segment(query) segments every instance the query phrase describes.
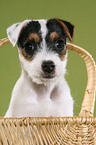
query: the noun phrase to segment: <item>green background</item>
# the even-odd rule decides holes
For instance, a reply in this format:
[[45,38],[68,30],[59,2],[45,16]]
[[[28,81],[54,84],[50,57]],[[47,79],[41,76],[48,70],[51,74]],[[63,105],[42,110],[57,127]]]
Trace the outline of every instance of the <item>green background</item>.
[[[15,23],[22,21],[26,19],[43,19],[41,18],[47,19],[56,17],[59,18],[69,21],[73,24],[75,25],[75,34],[73,43],[82,47],[92,54],[92,55],[96,62],[96,0],[26,0],[14,0],[0,0],[0,39],[7,37],[6,32],[6,28]],[[18,57],[18,52],[16,47],[13,48],[11,44],[7,44],[7,45],[0,48],[0,116],[4,115],[8,107],[10,100],[12,89],[20,75],[21,71],[21,70]],[[83,99],[85,88],[86,88],[87,76],[85,65],[83,60],[78,55],[73,52],[69,52],[67,69],[67,73],[66,77],[68,81],[75,103],[74,104],[74,115],[78,115],[80,111],[81,105]],[[96,110],[95,112],[95,117],[96,115]]]

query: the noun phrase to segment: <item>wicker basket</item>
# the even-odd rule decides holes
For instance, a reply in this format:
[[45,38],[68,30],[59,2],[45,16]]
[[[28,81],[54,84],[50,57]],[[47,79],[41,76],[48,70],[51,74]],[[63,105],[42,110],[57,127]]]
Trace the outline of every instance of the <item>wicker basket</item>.
[[[86,89],[83,102],[82,104],[81,111],[78,117],[49,117],[35,118],[37,117],[29,118],[5,118],[1,117],[0,120],[0,145],[68,145],[72,144],[73,145],[96,145],[96,117],[93,117],[94,108],[95,100],[96,79],[96,68],[95,63],[93,59],[90,54],[83,49],[75,45],[71,44],[67,44],[68,49],[73,51],[77,53],[84,59],[87,69],[88,76],[88,80]],[[0,40],[0,47],[5,44],[9,42],[8,38],[3,38],[5,39]]]

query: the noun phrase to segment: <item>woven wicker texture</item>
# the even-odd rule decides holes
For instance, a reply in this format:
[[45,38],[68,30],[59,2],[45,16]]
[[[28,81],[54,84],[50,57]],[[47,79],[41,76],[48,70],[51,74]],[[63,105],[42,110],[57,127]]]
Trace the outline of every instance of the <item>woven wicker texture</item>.
[[[88,77],[88,80],[86,89],[83,102],[81,107],[81,111],[78,117],[51,117],[43,118],[45,117],[39,118],[12,118],[5,118],[1,117],[0,120],[0,145],[70,145],[68,144],[77,145],[96,145],[96,117],[93,117],[95,99],[96,81],[96,68],[95,63],[91,55],[82,48],[72,44],[67,44],[68,49],[73,51],[79,54],[84,60],[86,65]],[[1,40],[0,41],[0,47],[6,43],[10,43],[8,39],[9,38],[5,38]]]
[[0,136],[1,144],[7,145],[11,144],[18,145],[59,145],[68,145],[70,144],[75,145],[79,144],[80,145],[95,145],[96,143],[96,118],[91,117],[89,118],[76,117],[68,118],[63,118],[59,117],[61,118],[34,118],[16,119],[1,119],[0,122]]

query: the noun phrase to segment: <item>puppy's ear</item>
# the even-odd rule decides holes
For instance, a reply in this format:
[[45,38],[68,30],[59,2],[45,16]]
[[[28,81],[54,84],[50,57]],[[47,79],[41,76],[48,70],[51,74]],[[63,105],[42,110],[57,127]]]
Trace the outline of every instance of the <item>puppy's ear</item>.
[[70,23],[66,21],[61,20],[57,18],[56,19],[62,26],[63,27],[66,34],[70,41],[72,42],[73,37],[75,32],[75,27]]
[[8,38],[12,44],[13,46],[13,48],[16,44],[18,40],[19,35],[23,26],[24,26],[32,20],[25,20],[25,21],[18,23],[14,24],[8,28],[7,27],[7,32]]

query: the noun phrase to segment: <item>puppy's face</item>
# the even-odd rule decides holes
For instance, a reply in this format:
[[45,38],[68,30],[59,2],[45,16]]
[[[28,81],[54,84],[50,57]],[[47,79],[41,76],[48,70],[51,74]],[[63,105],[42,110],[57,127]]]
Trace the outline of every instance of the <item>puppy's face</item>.
[[45,84],[51,82],[57,81],[62,75],[63,77],[66,71],[67,53],[67,49],[66,45],[67,41],[67,38],[72,41],[72,39],[74,32],[74,26],[68,22],[60,20],[61,19],[51,19],[49,20],[26,20],[20,23],[15,24],[8,28],[7,31],[8,37],[14,47],[16,43],[17,44],[19,53],[19,56],[22,68],[28,75],[32,80],[34,82],[38,84]]

